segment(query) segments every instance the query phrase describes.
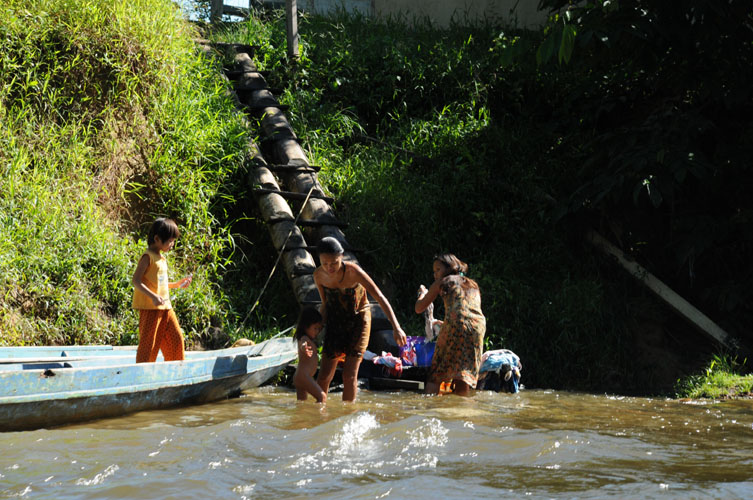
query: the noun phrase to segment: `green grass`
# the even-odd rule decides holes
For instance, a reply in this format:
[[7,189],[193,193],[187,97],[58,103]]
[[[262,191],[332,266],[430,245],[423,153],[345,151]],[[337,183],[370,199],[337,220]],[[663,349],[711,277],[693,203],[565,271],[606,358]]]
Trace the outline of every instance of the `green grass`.
[[[130,278],[151,221],[162,214],[177,219],[183,234],[170,257],[172,278],[194,273],[193,286],[177,293],[176,308],[190,347],[198,344],[210,327],[237,322],[220,282],[237,248],[228,212],[243,184],[242,160],[249,133],[228,98],[215,61],[200,56],[192,39],[199,35],[170,1],[41,0],[30,9],[27,2],[13,0],[0,6],[0,169],[0,327],[3,344],[96,343],[134,344],[137,340],[137,317],[130,307]],[[236,335],[252,336],[251,325]]]
[[698,399],[703,398],[720,399],[741,396],[750,396],[753,386],[753,374],[741,375],[742,366],[736,359],[729,356],[715,355],[703,373],[690,376],[679,380],[676,386],[676,397]]

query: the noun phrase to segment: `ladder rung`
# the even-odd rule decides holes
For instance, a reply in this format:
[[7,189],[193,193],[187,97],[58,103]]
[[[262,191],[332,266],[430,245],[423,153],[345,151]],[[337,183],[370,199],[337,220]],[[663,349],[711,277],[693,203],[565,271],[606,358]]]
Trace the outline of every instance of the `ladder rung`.
[[321,305],[321,300],[317,301],[313,300],[305,300],[300,302],[301,305],[307,305],[316,306]]
[[270,170],[276,172],[301,172],[305,173],[310,172],[316,172],[320,171],[321,167],[317,166],[303,165],[289,165],[274,164],[265,166]]
[[252,105],[244,103],[245,107],[254,112],[261,111],[267,108],[276,108],[282,111],[288,110],[290,106],[286,104],[273,103],[258,105]]
[[266,78],[271,75],[271,72],[267,70],[240,70],[224,69],[224,72],[227,77],[231,79],[236,78],[244,74],[255,73],[259,73],[262,77]]
[[300,143],[301,139],[293,134],[289,129],[282,129],[280,131],[276,131],[272,136],[267,135],[264,136],[258,141],[263,144],[272,141],[283,140],[292,140]]
[[[277,194],[287,199],[298,200],[305,200],[308,194],[295,192],[277,190],[273,189],[260,188],[256,188],[252,191],[257,194]],[[310,198],[322,199],[330,203],[334,203],[334,198],[318,193],[311,193]]]
[[269,87],[265,85],[253,86],[252,84],[251,86],[247,85],[243,86],[238,85],[233,87],[236,92],[249,92],[262,90],[266,90],[273,94],[281,94],[282,90],[281,89]]
[[[304,219],[299,219],[297,224],[301,226],[317,227],[326,226],[333,226],[343,228],[347,228],[349,224],[333,219],[322,219],[318,220]],[[277,218],[272,218],[266,221],[268,223],[273,224],[281,222],[295,222],[295,219],[286,217],[279,217]]]
[[311,253],[315,253],[317,249],[317,247],[316,246],[312,246],[308,245],[310,246],[286,246],[283,250],[284,252],[303,249]]
[[[303,249],[313,254],[317,253],[317,247],[308,245],[309,246],[286,246],[282,251],[290,251]],[[347,252],[356,253],[363,253],[363,250],[354,248],[348,246],[344,246],[344,250]]]
[[300,268],[295,268],[290,274],[295,277],[311,275],[313,274],[313,270]]

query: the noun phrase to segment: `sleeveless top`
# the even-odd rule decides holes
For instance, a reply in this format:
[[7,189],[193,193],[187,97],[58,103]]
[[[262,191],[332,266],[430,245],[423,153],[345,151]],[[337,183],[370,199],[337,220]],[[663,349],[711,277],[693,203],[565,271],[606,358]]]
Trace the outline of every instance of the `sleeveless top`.
[[326,354],[331,355],[338,353],[344,353],[348,355],[362,355],[368,343],[368,337],[370,328],[371,312],[366,290],[361,284],[357,284],[353,287],[346,289],[322,287],[326,296],[326,328],[323,345],[323,349]]
[[168,267],[166,258],[161,254],[148,249],[143,255],[147,255],[151,261],[142,278],[142,283],[150,290],[159,296],[163,298],[165,302],[160,306],[155,306],[149,296],[134,288],[133,301],[133,309],[141,310],[148,309],[172,309],[169,293]]

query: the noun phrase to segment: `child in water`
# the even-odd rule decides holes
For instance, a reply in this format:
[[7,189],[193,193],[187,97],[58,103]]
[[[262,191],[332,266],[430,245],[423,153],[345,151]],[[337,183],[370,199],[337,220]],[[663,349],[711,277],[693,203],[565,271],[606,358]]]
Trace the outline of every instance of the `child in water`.
[[170,302],[169,290],[173,288],[185,288],[192,282],[192,275],[175,282],[169,282],[167,261],[163,253],[171,250],[180,233],[176,223],[172,219],[159,218],[152,224],[147,238],[148,248],[140,257],[132,279],[134,288],[133,301],[133,308],[139,311],[139,344],[137,349],[136,362],[154,362],[161,348],[165,361],[184,360],[184,336]]
[[323,327],[323,318],[317,309],[313,307],[305,307],[300,314],[294,337],[298,347],[298,365],[294,377],[294,382],[297,392],[297,400],[305,401],[309,393],[320,403],[325,403],[328,395],[317,383],[313,377],[318,365],[318,357],[316,339]]

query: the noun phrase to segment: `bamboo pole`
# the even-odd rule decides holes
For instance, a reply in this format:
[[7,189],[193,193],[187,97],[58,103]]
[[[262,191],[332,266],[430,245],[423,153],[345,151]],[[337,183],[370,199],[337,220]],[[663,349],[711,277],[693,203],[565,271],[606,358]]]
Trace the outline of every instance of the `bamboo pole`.
[[622,251],[596,232],[590,231],[587,237],[592,244],[606,253],[615,257],[619,264],[660,298],[664,301],[676,312],[688,321],[698,330],[732,351],[738,351],[737,341],[709,318],[679,295],[647,270],[634,261],[628,259]]
[[[311,295],[313,289],[318,297],[318,292],[313,285],[313,278],[310,284],[305,280],[293,280],[302,274],[311,275],[316,267],[314,260],[308,252],[304,249],[307,244],[300,230],[294,222],[295,218],[289,205],[282,197],[276,194],[271,193],[266,195],[257,197],[258,206],[264,220],[284,219],[285,221],[267,225],[274,245],[278,251],[282,252],[285,247],[299,247],[295,250],[284,252],[282,256],[282,261],[287,276],[293,283],[297,297],[305,297]],[[250,185],[262,185],[279,188],[273,174],[265,167],[258,164],[264,160],[259,157],[254,145],[250,145],[253,155],[257,158],[251,158],[251,170],[249,179]]]
[[[284,251],[282,262],[293,287],[297,299],[300,304],[320,303],[320,298],[312,274],[316,265],[306,239],[311,235],[310,241],[317,242],[324,236],[333,236],[342,242],[346,249],[350,248],[339,223],[327,224],[326,220],[337,221],[331,206],[324,200],[311,195],[315,192],[324,193],[316,175],[318,168],[310,166],[306,153],[295,138],[295,134],[286,117],[280,109],[270,107],[264,109],[260,114],[264,136],[275,138],[272,148],[276,166],[295,167],[279,169],[293,193],[306,194],[307,201],[299,213],[299,217],[304,220],[323,221],[308,230],[306,238],[294,222],[292,210],[283,197],[275,177],[255,144],[250,143],[250,153],[247,162],[250,168],[249,184],[255,192],[258,205],[264,221],[275,221],[269,225],[270,234],[277,251]],[[392,329],[379,304],[371,303],[372,317],[372,331]],[[262,76],[254,73],[255,86],[259,88],[244,96],[243,103],[247,104],[258,96],[267,96],[266,85]],[[247,53],[235,55],[235,63],[240,67],[243,74],[248,76],[256,70]],[[346,250],[345,259],[358,264],[356,255]]]
[[[294,292],[299,303],[310,303],[319,299],[319,293],[313,281],[312,273],[316,266],[312,256],[307,250],[308,245],[299,228],[292,222],[295,218],[289,204],[278,193],[280,188],[273,173],[266,167],[267,163],[257,145],[251,140],[245,162],[249,169],[249,186],[252,190],[256,185],[271,192],[255,197],[263,220],[290,219],[291,223],[269,224],[268,227],[273,244],[278,251],[282,252],[280,257],[286,274],[291,282]],[[245,75],[257,70],[247,52],[235,55],[235,63]],[[266,87],[263,77],[258,73],[253,76],[258,79],[262,86]],[[243,105],[233,91],[234,100],[240,110]],[[290,247],[295,249],[286,251]]]
[[[297,140],[289,138],[280,138],[273,143],[274,159],[281,164],[290,165],[309,166],[309,161],[307,155]],[[305,236],[309,241],[316,242],[327,236],[332,236],[341,242],[346,249],[344,258],[349,261],[360,265],[356,256],[353,252],[347,250],[350,246],[341,228],[336,225],[325,224],[308,229]],[[324,192],[315,173],[299,171],[281,173],[289,189],[294,192],[305,193],[312,189],[316,191]],[[311,220],[320,220],[324,219],[337,220],[333,210],[329,203],[322,199],[311,197],[301,213],[303,218]],[[292,135],[292,129],[283,113],[279,112],[272,114],[267,114],[262,121],[263,126],[267,131],[274,130],[280,135],[278,131],[289,129]],[[379,330],[388,330],[392,328],[384,312],[378,304],[374,302],[371,306],[372,318],[372,332]],[[264,127],[265,120],[270,121],[273,126]]]

